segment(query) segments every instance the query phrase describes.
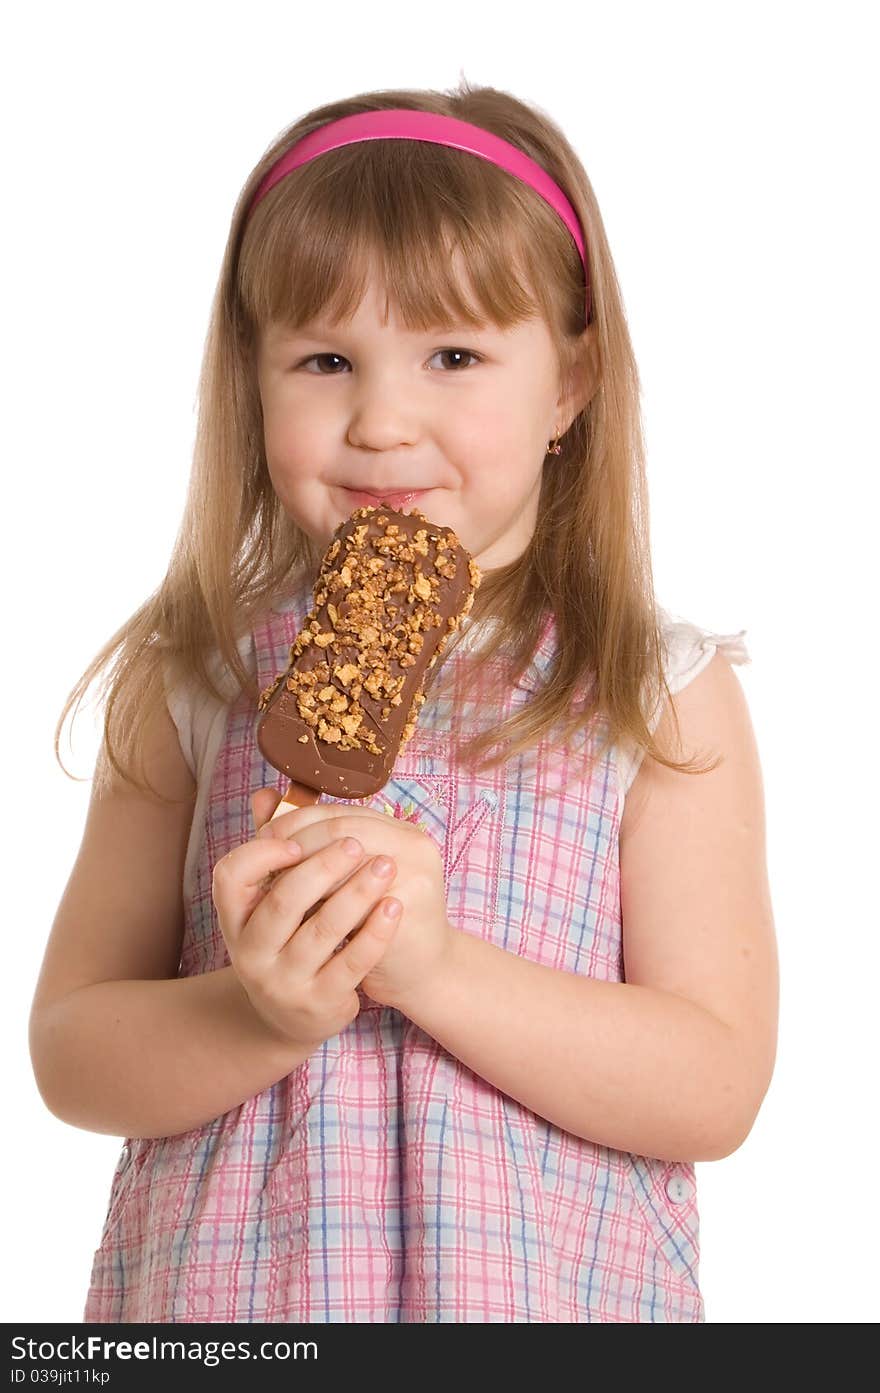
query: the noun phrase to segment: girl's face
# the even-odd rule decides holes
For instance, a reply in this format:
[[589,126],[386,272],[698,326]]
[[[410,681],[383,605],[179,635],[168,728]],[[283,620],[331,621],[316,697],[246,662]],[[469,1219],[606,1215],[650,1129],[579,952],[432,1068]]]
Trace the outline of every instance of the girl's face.
[[452,528],[480,567],[489,570],[515,560],[524,550],[534,530],[544,458],[556,430],[564,432],[579,407],[562,399],[549,331],[541,319],[503,331],[493,327],[477,332],[464,327],[432,333],[413,332],[381,319],[383,299],[372,282],[355,316],[344,329],[315,324],[294,334],[280,325],[269,326],[258,345],[258,379],[263,412],[265,449],[271,482],[285,512],[323,548],[341,522],[366,501],[354,491],[417,493],[399,508],[417,507],[433,524]]

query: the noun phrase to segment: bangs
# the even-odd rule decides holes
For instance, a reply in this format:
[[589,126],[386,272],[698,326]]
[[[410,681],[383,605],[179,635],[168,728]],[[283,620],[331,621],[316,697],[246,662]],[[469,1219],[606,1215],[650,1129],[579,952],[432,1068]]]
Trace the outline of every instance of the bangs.
[[[331,327],[344,325],[355,314],[371,279],[385,292],[385,324],[391,307],[405,329],[423,333],[464,325],[475,330],[494,326],[503,330],[538,316],[554,322],[545,281],[548,260],[560,240],[559,219],[527,186],[486,161],[460,151],[423,142],[375,140],[329,152],[283,178],[255,210],[243,242],[239,266],[240,303],[252,334],[276,324],[295,331],[319,318]],[[578,253],[563,246],[557,253],[564,260]]]

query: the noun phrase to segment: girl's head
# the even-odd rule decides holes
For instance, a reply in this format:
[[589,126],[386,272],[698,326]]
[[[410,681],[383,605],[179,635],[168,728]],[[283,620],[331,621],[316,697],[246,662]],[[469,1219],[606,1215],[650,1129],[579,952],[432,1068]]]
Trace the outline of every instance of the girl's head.
[[[310,323],[298,325],[294,304],[257,330],[256,367],[268,479],[286,515],[323,547],[360,501],[356,493],[419,493],[413,502],[431,521],[453,528],[484,571],[514,563],[525,552],[535,528],[548,440],[566,431],[579,406],[564,396],[553,334],[540,314],[503,326],[486,317],[477,323],[471,309],[430,308],[431,285],[411,267],[404,277],[393,264],[362,272],[366,288],[354,313],[331,321],[325,308]],[[467,257],[458,247],[444,247],[439,232],[435,254],[447,276],[467,280]],[[349,286],[352,267],[337,268]],[[308,268],[307,283],[313,284],[314,268]]]
[[[256,478],[271,487],[286,517],[320,549],[356,504],[351,491],[425,491],[416,504],[434,521],[455,527],[485,572],[522,557],[535,529],[548,440],[563,435],[595,393],[599,378],[596,325],[585,326],[585,270],[571,235],[557,213],[528,185],[493,163],[456,148],[413,140],[367,140],[326,152],[280,179],[253,208],[254,194],[282,153],[341,116],[399,106],[463,117],[462,100],[416,93],[382,93],[323,108],[289,130],[266,154],[241,193],[231,241],[238,253],[226,258],[226,303],[237,332],[243,376],[257,379],[250,395],[263,445]],[[519,148],[553,172],[552,142],[534,118]],[[514,111],[494,127],[506,139]],[[502,94],[484,93],[502,105],[520,106]]]
[[[534,219],[535,197],[503,208],[513,177],[548,193],[551,219],[564,219],[570,248],[556,248],[564,264],[577,243],[576,286],[586,275],[586,251],[575,213],[541,167],[516,147],[478,126],[422,110],[380,108],[321,123],[286,148],[247,206],[240,265],[243,306],[257,372],[268,477],[287,515],[322,545],[358,502],[358,493],[418,493],[418,506],[433,520],[456,528],[484,571],[510,563],[523,553],[534,530],[548,433],[559,437],[598,385],[594,325],[575,335],[558,332],[559,307],[539,291],[543,275],[534,248],[543,244],[547,230],[515,215],[520,206]],[[336,173],[305,170],[313,159],[339,158],[349,141],[365,145],[363,167],[351,160]],[[424,167],[424,141],[454,152],[449,169]],[[472,167],[484,157],[501,176],[495,193]],[[376,216],[398,190],[393,221]],[[291,195],[278,186],[293,175],[298,181]],[[392,140],[390,158],[379,152],[380,140]],[[422,150],[406,153],[415,137]],[[345,243],[330,231],[343,227]]]
[[[592,186],[565,136],[544,113],[495,88],[462,86],[454,92],[383,90],[322,106],[284,131],[250,173],[235,207],[208,334],[200,385],[199,425],[186,510],[166,580],[90,665],[61,714],[121,645],[104,724],[109,764],[130,771],[148,706],[165,698],[161,675],[167,660],[218,692],[207,660],[215,648],[240,686],[255,689],[235,645],[257,614],[314,573],[333,531],[359,503],[346,490],[425,490],[415,503],[431,520],[454,529],[484,571],[472,618],[492,614],[501,620],[473,668],[498,672],[507,683],[529,665],[548,613],[555,618],[558,654],[543,689],[501,729],[481,734],[461,755],[479,760],[498,742],[506,758],[561,722],[566,736],[600,714],[606,724],[604,744],[628,735],[668,765],[649,732],[643,700],[663,687],[661,639],[652,586],[637,372],[615,272]],[[526,183],[470,152],[418,140],[367,140],[329,151],[284,176],[250,212],[255,192],[282,154],[309,132],[348,114],[391,107],[438,112],[481,126],[516,146],[547,171],[568,197],[583,230],[589,269],[590,323],[581,255],[560,216]],[[548,443],[560,435],[561,453],[548,455]],[[586,685],[590,704],[572,712]]]

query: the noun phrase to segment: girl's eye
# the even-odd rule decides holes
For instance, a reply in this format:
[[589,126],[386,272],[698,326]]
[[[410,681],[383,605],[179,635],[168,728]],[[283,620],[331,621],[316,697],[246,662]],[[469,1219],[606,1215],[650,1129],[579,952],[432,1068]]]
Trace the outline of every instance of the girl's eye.
[[[483,362],[482,357],[470,351],[457,348],[448,348],[437,351],[432,357],[439,357],[446,356],[472,359],[476,362]],[[313,362],[317,363],[331,359],[343,363],[347,361],[339,355],[332,353],[314,354],[297,365],[304,368],[308,364]],[[340,375],[333,371],[326,372],[322,370],[312,375]],[[453,371],[460,371],[469,364],[458,364],[453,365]]]
[[[477,362],[481,362],[483,358],[469,350],[465,350],[458,348],[439,349],[434,356],[439,357],[447,355],[451,357],[470,358]],[[465,364],[455,364],[455,371],[461,367],[469,365]]]

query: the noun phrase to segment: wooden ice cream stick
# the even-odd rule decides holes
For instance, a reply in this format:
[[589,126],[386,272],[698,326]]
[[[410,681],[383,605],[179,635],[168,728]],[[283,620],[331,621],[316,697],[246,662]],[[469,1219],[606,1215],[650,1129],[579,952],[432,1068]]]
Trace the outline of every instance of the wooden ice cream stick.
[[271,818],[270,821],[299,807],[311,806],[317,803],[321,793],[302,784],[293,782],[289,785]]

